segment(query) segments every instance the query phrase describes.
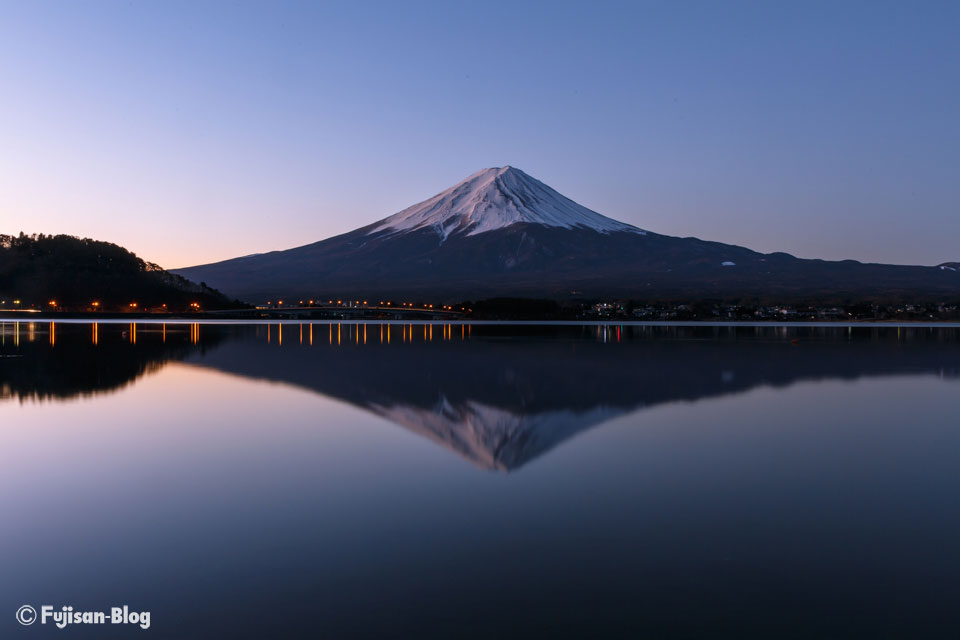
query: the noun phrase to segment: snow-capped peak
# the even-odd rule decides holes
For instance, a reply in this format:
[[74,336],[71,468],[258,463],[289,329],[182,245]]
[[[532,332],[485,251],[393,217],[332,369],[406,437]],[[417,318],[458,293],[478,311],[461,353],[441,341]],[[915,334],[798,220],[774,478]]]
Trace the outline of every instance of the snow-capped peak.
[[377,223],[369,233],[388,231],[398,233],[432,227],[443,240],[455,233],[475,235],[521,223],[529,223],[571,229],[577,228],[590,229],[600,233],[620,232],[646,233],[636,227],[611,219],[578,204],[520,170],[509,166],[481,170],[454,186],[425,201],[408,208]]

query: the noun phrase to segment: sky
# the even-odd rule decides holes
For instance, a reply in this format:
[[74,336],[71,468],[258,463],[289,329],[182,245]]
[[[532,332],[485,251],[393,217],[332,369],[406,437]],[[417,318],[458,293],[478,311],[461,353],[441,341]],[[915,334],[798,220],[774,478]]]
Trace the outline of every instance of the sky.
[[710,2],[706,1],[476,2],[288,2],[0,0],[0,233],[65,233],[115,242],[162,266],[174,268],[304,244],[352,230],[424,200],[482,168],[512,164],[599,213],[660,233],[709,239],[806,257],[921,264],[960,260],[960,2]]

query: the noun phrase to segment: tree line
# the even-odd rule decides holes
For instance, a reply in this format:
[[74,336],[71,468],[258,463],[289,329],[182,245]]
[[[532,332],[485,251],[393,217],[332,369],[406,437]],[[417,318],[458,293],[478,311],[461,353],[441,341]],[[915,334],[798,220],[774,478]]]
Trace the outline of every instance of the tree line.
[[16,235],[0,235],[0,297],[9,308],[13,300],[20,300],[20,307],[47,308],[52,301],[61,309],[84,310],[96,302],[98,310],[129,310],[134,303],[140,309],[168,307],[172,311],[189,310],[194,303],[206,309],[227,307],[232,303],[219,292],[203,284],[196,284],[182,277],[169,273],[157,265],[143,260],[129,250],[112,243],[66,235],[23,234]]

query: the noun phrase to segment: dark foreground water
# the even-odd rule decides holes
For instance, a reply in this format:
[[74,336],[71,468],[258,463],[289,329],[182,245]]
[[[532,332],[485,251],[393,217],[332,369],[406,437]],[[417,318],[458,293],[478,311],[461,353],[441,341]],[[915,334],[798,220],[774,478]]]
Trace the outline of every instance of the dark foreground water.
[[[440,325],[101,325],[23,323],[2,325],[0,381],[0,637],[127,638],[960,638],[960,329],[784,328],[519,327]],[[151,627],[19,625],[14,615],[23,604],[97,611],[120,605],[151,612]]]

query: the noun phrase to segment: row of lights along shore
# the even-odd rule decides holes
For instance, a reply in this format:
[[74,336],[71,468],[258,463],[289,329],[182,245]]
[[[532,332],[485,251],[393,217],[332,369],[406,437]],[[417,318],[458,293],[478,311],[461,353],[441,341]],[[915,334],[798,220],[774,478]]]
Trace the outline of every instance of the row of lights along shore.
[[[311,300],[299,300],[297,304],[301,307],[327,307],[331,306],[353,308],[357,307],[386,308],[395,308],[399,306],[392,301],[379,301],[379,305],[370,305],[369,300],[345,300],[339,299],[335,301],[331,299],[324,305],[322,300]],[[451,311],[455,310],[452,305],[437,305],[429,303],[401,302],[398,305],[403,308],[416,309],[433,309]],[[285,305],[289,308],[290,304],[278,299],[275,304],[272,300],[267,302],[265,306],[260,306],[256,308],[278,308]],[[460,307],[459,311],[466,311],[466,307]]]
[[[117,310],[124,309],[128,311],[143,311],[161,313],[167,312],[169,306],[165,303],[157,306],[142,306],[137,302],[132,302],[125,305],[121,305],[117,306]],[[0,300],[0,309],[9,311],[40,312],[40,309],[31,304],[28,308],[23,308],[23,301],[19,299],[9,301],[18,308],[14,309],[5,309],[8,303],[7,300]],[[66,309],[56,300],[49,300],[46,307],[53,311],[76,310],[81,310],[79,306],[71,306]],[[99,301],[92,301],[83,307],[86,311],[106,311],[104,305]],[[187,309],[191,311],[198,312],[202,310],[199,302],[193,302],[188,305]]]
[[[329,308],[327,307],[385,309],[395,308],[442,311],[469,311],[464,306],[456,308],[452,305],[427,303],[423,302],[406,302],[380,301],[378,305],[371,305],[368,300],[328,300],[325,305],[322,300],[299,300],[299,307],[303,308],[308,307]],[[168,305],[151,306],[143,305],[137,302],[130,302],[122,308],[130,312],[143,312],[164,313],[168,311]],[[285,306],[291,308],[283,299],[275,302],[269,301],[264,305],[257,305],[258,309],[280,308]],[[92,301],[84,308],[89,312],[107,311],[101,301]],[[21,311],[36,312],[41,311],[32,305],[26,309],[22,309],[22,301],[18,299],[11,302]],[[66,310],[55,300],[49,300],[47,307],[53,311],[61,311]],[[191,302],[188,307],[189,311],[198,312],[202,310],[199,302]],[[0,300],[0,309],[6,306],[7,300]],[[79,310],[77,307],[69,310]]]

